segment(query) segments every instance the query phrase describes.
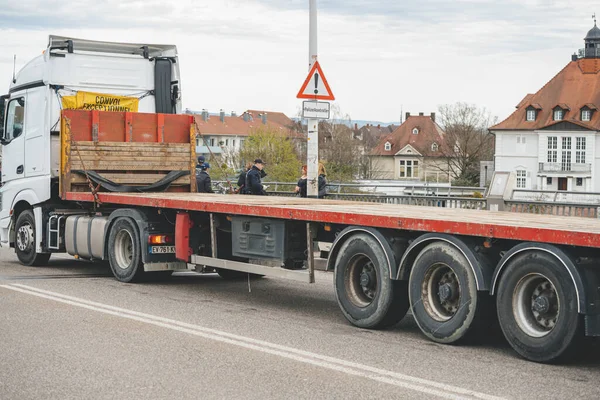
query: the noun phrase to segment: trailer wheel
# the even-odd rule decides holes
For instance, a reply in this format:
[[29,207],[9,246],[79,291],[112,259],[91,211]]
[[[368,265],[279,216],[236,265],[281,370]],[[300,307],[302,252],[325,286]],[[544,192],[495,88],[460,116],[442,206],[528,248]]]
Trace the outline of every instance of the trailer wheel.
[[540,252],[531,252],[517,256],[508,266],[502,275],[498,290],[497,300],[497,309],[499,322],[505,337],[516,352],[526,359],[537,362],[549,362],[568,357],[576,350],[575,343],[581,329],[581,319],[578,313],[576,289],[568,272],[555,258],[548,254]]
[[489,311],[486,300],[478,296],[476,281],[473,272],[466,259],[458,250],[446,243],[436,242],[425,247],[418,255],[413,265],[409,280],[409,289],[411,310],[419,328],[430,339],[439,343],[455,343],[466,337],[470,333],[485,311]]
[[380,244],[368,234],[356,234],[348,239],[339,250],[335,266],[334,288],[338,304],[347,320],[356,326],[363,328],[383,328],[394,325],[404,317],[409,307],[406,282],[396,281],[391,279],[386,255]]
[[111,227],[108,244],[108,254],[110,266],[114,276],[121,282],[132,282],[139,281],[144,272],[140,244],[139,234],[133,222],[128,218],[118,218]]
[[47,264],[52,253],[36,253],[35,245],[36,241],[35,219],[32,210],[25,210],[19,214],[15,226],[15,252],[20,262],[25,265],[32,266],[38,266]]

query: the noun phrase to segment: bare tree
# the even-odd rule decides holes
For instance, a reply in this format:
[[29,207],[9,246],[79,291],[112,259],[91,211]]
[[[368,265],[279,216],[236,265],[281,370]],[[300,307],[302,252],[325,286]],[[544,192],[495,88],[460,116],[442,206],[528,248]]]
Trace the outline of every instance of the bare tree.
[[492,160],[494,153],[494,137],[488,133],[488,128],[496,122],[497,118],[492,116],[485,108],[479,108],[474,105],[459,102],[451,105],[443,105],[439,107],[440,123],[445,132],[445,144],[439,147],[448,164],[445,173],[449,172],[455,184],[469,186],[479,184],[479,161]]

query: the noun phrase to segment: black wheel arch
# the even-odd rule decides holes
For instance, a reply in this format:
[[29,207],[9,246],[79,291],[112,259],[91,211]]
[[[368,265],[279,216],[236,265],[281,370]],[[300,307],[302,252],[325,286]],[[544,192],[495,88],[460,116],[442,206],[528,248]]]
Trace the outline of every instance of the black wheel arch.
[[455,248],[465,256],[475,277],[478,291],[489,291],[493,270],[493,264],[488,256],[477,251],[479,247],[466,238],[461,238],[451,235],[435,233],[428,233],[420,236],[411,243],[402,256],[397,269],[396,280],[408,280],[413,264],[421,250],[431,243],[437,241],[445,242]]
[[386,256],[390,273],[390,277],[392,280],[396,276],[398,261],[400,258],[402,250],[398,249],[402,246],[393,246],[383,233],[376,229],[371,227],[349,226],[340,232],[337,236],[331,247],[328,257],[326,271],[333,271],[335,268],[336,261],[340,249],[345,242],[354,235],[360,233],[366,233],[375,239],[380,245]]
[[542,252],[552,255],[568,272],[576,291],[579,314],[586,314],[588,309],[587,304],[587,299],[584,281],[582,277],[584,273],[578,268],[574,257],[564,250],[556,246],[550,244],[533,242],[525,242],[512,247],[509,251],[505,253],[499,262],[494,271],[492,278],[490,290],[490,295],[495,295],[504,270],[508,264],[515,256],[530,252]]

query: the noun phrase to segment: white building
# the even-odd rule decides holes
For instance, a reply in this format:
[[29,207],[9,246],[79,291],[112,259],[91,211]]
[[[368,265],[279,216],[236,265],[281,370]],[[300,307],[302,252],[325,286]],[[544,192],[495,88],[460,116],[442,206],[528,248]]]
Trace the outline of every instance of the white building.
[[495,164],[495,171],[515,171],[517,178],[517,188],[546,190],[583,191],[600,191],[600,111],[600,30],[595,24],[585,37],[585,49],[580,50],[565,67],[535,94],[528,94],[517,106],[517,110],[502,122],[490,128],[491,132],[496,135]]

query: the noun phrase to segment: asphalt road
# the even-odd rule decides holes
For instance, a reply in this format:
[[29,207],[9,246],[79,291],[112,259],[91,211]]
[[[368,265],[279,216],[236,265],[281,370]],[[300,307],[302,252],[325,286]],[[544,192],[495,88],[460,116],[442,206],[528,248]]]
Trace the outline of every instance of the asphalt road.
[[113,279],[107,267],[56,256],[48,267],[24,267],[18,264],[13,253],[4,248],[0,253],[0,399],[169,398],[219,399],[224,398],[265,399],[312,398],[367,399],[498,398],[549,399],[600,399],[600,346],[590,341],[584,356],[566,365],[541,365],[519,359],[496,331],[479,343],[460,346],[444,346],[430,342],[422,336],[410,315],[393,328],[381,331],[360,330],[346,322],[336,304],[330,274],[317,273],[317,283],[312,285],[267,278],[250,281],[225,281],[214,274],[180,274],[163,283],[123,284]]

